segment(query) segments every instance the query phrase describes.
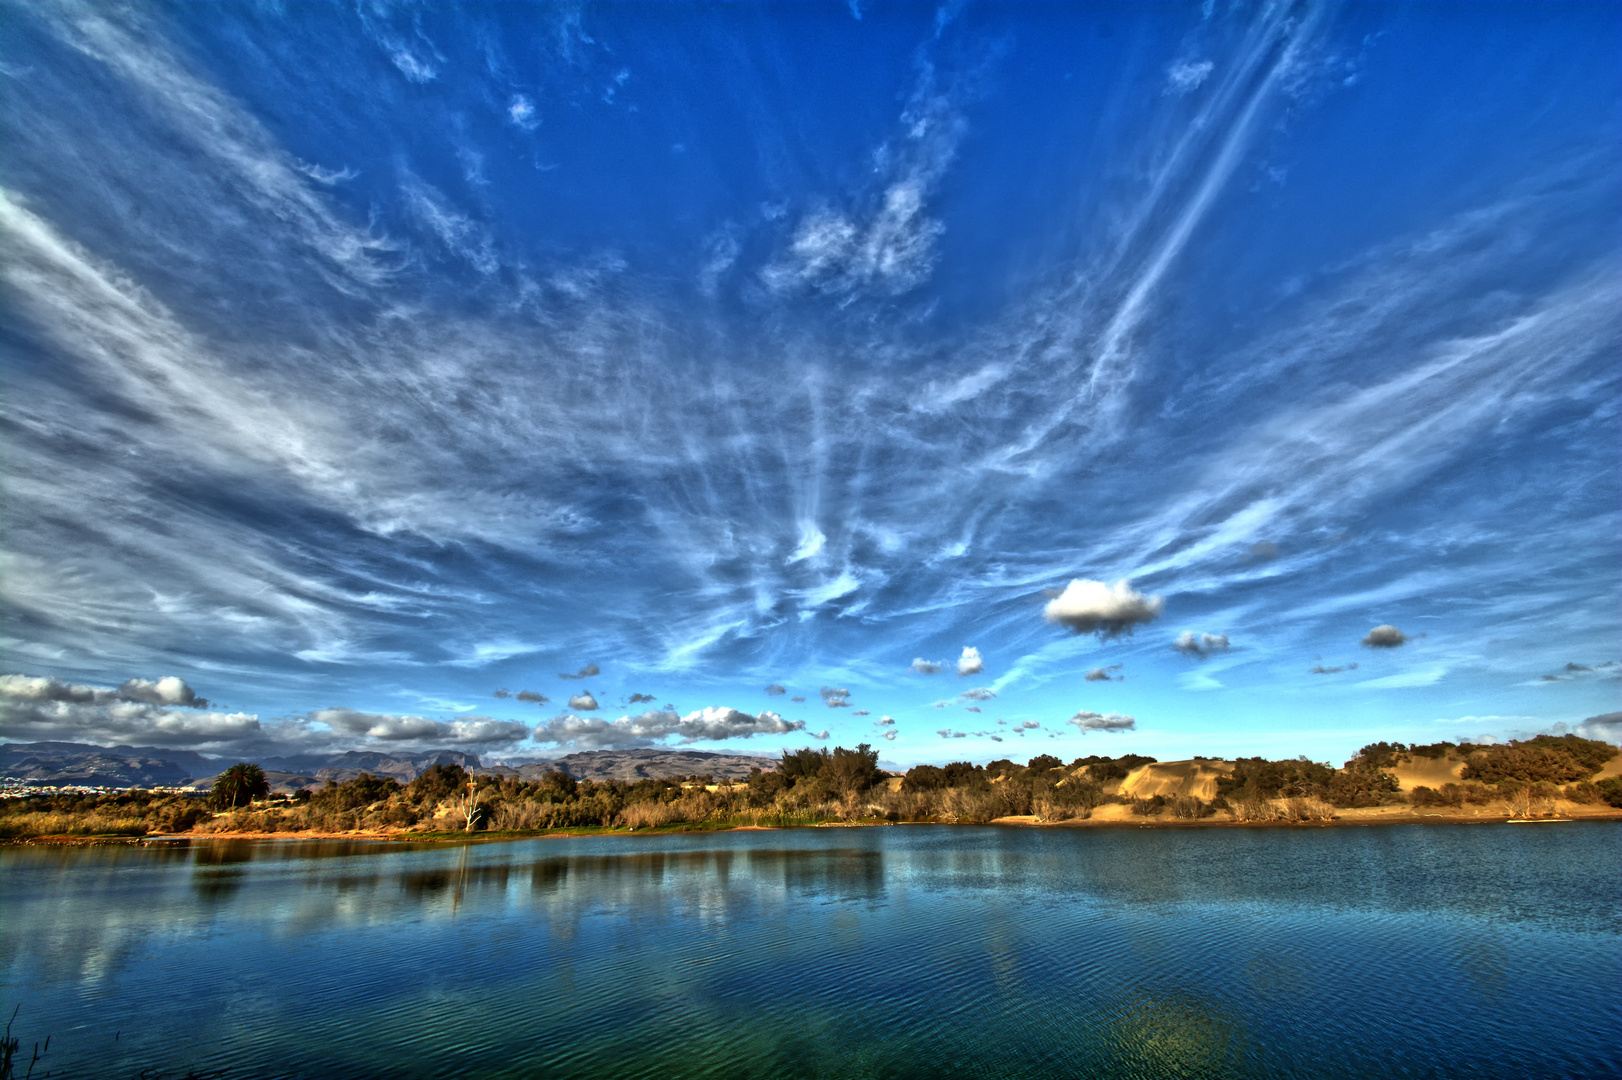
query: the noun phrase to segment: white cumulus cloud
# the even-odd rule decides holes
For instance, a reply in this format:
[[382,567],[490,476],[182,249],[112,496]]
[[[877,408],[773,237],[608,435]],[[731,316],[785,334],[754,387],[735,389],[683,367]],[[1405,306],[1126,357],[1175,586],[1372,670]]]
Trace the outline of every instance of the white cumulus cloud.
[[961,677],[978,674],[984,670],[984,664],[980,653],[976,647],[965,647],[957,663],[957,673]]
[[1224,634],[1196,633],[1192,631],[1183,631],[1173,642],[1173,648],[1185,655],[1203,659],[1216,652],[1229,651],[1230,643],[1228,636]]
[[1163,607],[1163,598],[1156,596],[1149,596],[1134,590],[1126,579],[1119,580],[1112,585],[1090,579],[1075,579],[1070,582],[1059,596],[1051,599],[1044,609],[1044,617],[1050,622],[1057,622],[1080,634],[1096,634],[1103,639],[1131,633],[1137,625],[1150,622],[1159,616]]
[[570,746],[580,749],[620,749],[648,746],[674,739],[679,742],[714,741],[768,734],[785,734],[805,729],[804,721],[786,721],[776,713],[764,711],[756,715],[728,707],[709,707],[681,716],[669,710],[653,710],[637,715],[623,716],[615,720],[566,714],[536,728],[533,735],[536,741]]

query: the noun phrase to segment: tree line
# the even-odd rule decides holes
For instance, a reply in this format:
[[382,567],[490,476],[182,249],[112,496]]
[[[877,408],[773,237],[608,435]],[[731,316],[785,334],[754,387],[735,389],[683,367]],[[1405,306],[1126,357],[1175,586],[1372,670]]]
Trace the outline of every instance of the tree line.
[[[384,831],[453,832],[526,832],[556,829],[787,825],[859,820],[977,822],[1030,814],[1047,821],[1085,819],[1104,804],[1128,805],[1136,816],[1200,820],[1224,811],[1237,821],[1310,820],[1331,817],[1337,809],[1386,805],[1453,806],[1507,802],[1518,813],[1559,798],[1622,807],[1622,781],[1589,779],[1618,752],[1606,744],[1569,735],[1493,745],[1373,743],[1339,768],[1305,759],[1238,758],[1218,780],[1210,801],[1192,796],[1135,798],[1119,793],[1118,781],[1155,758],[1138,755],[1078,757],[1067,763],[1047,753],[1020,764],[1010,759],[915,766],[898,777],[882,771],[872,746],[786,749],[774,769],[754,769],[745,780],[721,784],[706,775],[627,781],[578,780],[556,769],[535,780],[472,774],[458,765],[434,765],[408,783],[370,775],[273,797],[262,768],[243,761],[221,772],[208,799],[134,791],[94,795],[27,796],[0,801],[0,837],[99,835]],[[1450,755],[1468,757],[1459,782],[1402,791],[1391,771],[1405,761]]]

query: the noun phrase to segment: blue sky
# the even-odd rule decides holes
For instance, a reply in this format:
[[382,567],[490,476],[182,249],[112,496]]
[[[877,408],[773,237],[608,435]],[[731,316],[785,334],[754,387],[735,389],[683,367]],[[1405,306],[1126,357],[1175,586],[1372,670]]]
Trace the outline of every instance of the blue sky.
[[600,747],[659,744],[768,753],[813,741],[878,744],[890,764],[1055,754],[1346,756],[1366,742],[1506,737],[1559,729],[1617,738],[1622,568],[1622,265],[1622,8],[1612,5],[173,5],[0,4],[0,318],[5,503],[0,737],[182,746],[227,755],[313,749],[463,747],[505,761]]

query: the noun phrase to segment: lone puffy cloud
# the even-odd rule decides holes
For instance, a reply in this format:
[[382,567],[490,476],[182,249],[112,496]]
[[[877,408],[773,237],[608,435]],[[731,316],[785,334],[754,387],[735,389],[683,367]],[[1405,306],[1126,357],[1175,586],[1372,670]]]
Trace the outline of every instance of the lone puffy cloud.
[[1228,651],[1230,647],[1229,637],[1225,634],[1197,633],[1190,631],[1184,631],[1173,641],[1173,648],[1185,655],[1203,659],[1214,653]]
[[548,703],[549,699],[544,695],[534,691],[525,690],[520,692],[515,696],[518,701],[540,705]]
[[1149,596],[1134,590],[1125,578],[1111,585],[1095,580],[1076,579],[1071,581],[1062,592],[1044,607],[1044,616],[1048,621],[1061,624],[1079,634],[1095,634],[1105,639],[1131,633],[1137,625],[1148,623],[1159,617],[1163,607],[1163,598],[1156,596]]
[[981,673],[984,669],[984,664],[979,650],[974,647],[965,647],[956,665],[958,675],[962,677]]
[[629,699],[630,704],[650,703],[655,700],[654,695],[641,693],[633,693]]
[[1119,681],[1125,677],[1111,674],[1122,667],[1121,663],[1106,667],[1100,667],[1089,670],[1084,677],[1086,681],[1092,682],[1113,681]]
[[770,734],[785,734],[806,729],[803,721],[786,721],[778,714],[767,711],[751,714],[727,707],[710,707],[681,716],[670,710],[655,710],[614,720],[566,714],[536,728],[534,734],[535,741],[571,746],[581,749],[623,749],[648,746],[674,739],[680,742],[716,741]]
[[124,700],[164,706],[176,706],[203,709],[209,706],[207,699],[199,697],[185,681],[175,676],[167,676],[154,681],[138,678],[130,678],[118,688],[118,694]]
[[820,695],[825,705],[831,708],[844,708],[850,706],[849,697],[851,692],[847,689],[825,686],[820,689]]
[[1084,733],[1097,731],[1102,732],[1119,732],[1135,730],[1135,718],[1117,713],[1104,714],[1084,710],[1080,711],[1070,718],[1069,722]]
[[595,676],[601,673],[599,666],[594,663],[589,663],[575,674],[560,673],[558,677],[567,680],[579,680]]
[[912,661],[911,668],[916,673],[928,675],[939,673],[944,668],[944,663],[932,661],[921,658],[916,658]]
[[1406,644],[1409,639],[1405,633],[1393,625],[1385,624],[1372,628],[1361,640],[1361,644],[1367,647],[1380,648],[1395,648]]
[[997,696],[995,692],[988,688],[981,687],[968,690],[959,695],[961,698],[976,701],[984,701],[993,699]]
[[594,711],[599,707],[599,703],[590,692],[586,691],[582,694],[571,696],[567,704],[570,709],[582,711]]
[[786,694],[786,689],[783,685],[773,684],[765,687],[765,693],[770,696],[781,696]]

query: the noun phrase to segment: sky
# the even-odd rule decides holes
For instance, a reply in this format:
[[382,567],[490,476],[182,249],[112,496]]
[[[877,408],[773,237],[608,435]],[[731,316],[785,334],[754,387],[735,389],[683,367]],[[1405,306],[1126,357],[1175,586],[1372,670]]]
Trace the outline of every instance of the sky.
[[41,4],[0,2],[0,738],[188,748],[218,755],[453,748],[512,763],[582,750],[654,745],[775,755],[786,746],[873,743],[886,764],[1124,754],[1346,758],[1367,742],[1499,739],[1562,731],[1622,739],[1622,5],[724,4]]

